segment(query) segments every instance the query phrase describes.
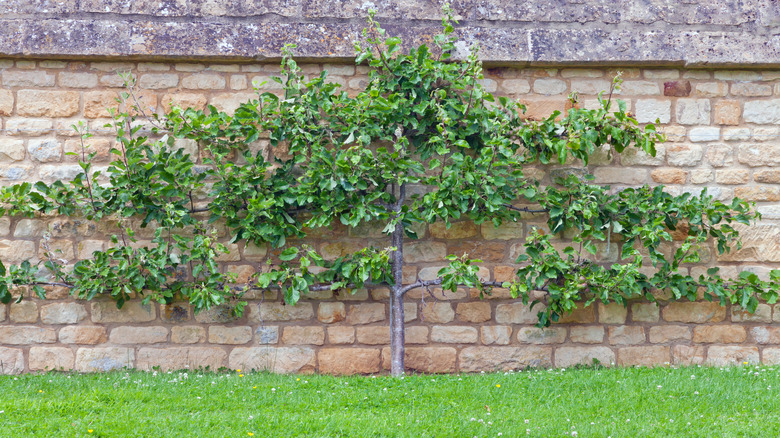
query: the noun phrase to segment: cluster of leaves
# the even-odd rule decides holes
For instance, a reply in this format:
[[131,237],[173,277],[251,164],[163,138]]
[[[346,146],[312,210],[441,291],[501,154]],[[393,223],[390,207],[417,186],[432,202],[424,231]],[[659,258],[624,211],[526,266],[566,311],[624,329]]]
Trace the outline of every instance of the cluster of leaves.
[[[311,290],[351,288],[380,283],[402,291],[439,284],[448,291],[464,285],[490,292],[490,287],[506,287],[526,302],[534,289],[547,292],[538,324],[546,326],[577,306],[595,301],[623,303],[640,295],[652,300],[654,290],[670,290],[676,298],[694,299],[703,286],[708,298],[755,309],[759,298],[775,301],[780,283],[780,274],[774,270],[768,283],[749,273],[732,280],[723,280],[715,267],[697,279],[678,272],[682,264],[698,262],[698,248],[713,241],[721,254],[739,242],[733,223],[746,224],[757,217],[743,200],[722,204],[707,194],[672,196],[658,187],[614,191],[571,175],[546,186],[523,172],[524,167],[579,160],[586,165],[593,154],[605,147],[618,154],[631,147],[655,156],[655,143],[664,140],[652,123],[641,127],[621,102],[612,102],[612,90],[599,96],[600,109],[572,108],[537,121],[523,117],[525,107],[504,97],[495,97],[481,86],[482,70],[475,48],[461,61],[452,60],[456,42],[452,18],[445,8],[444,30],[432,49],[423,45],[403,53],[400,38],[388,37],[371,15],[361,43],[356,43],[357,63],[370,68],[366,89],[352,96],[328,79],[326,72],[307,78],[287,51],[282,61],[281,94],[261,93],[228,115],[211,106],[205,111],[173,107],[167,114],[151,117],[151,137],[137,111],[117,111],[113,116],[119,147],[111,151],[114,161],[102,171],[90,165],[94,154],[84,148],[79,161],[82,172],[70,182],[20,184],[0,190],[0,214],[32,216],[58,214],[117,224],[111,247],[66,270],[51,256],[39,274],[34,264],[0,268],[0,300],[10,300],[14,285],[54,283],[71,286],[74,294],[85,299],[109,293],[120,305],[134,293],[166,303],[180,294],[198,310],[231,301],[242,310],[241,296],[249,289],[279,288],[290,304]],[[514,281],[498,284],[479,279],[478,260],[453,254],[437,279],[400,285],[396,276],[403,237],[414,238],[417,224],[467,219],[496,225],[521,219],[530,212],[547,213],[550,234],[530,234]],[[331,226],[335,220],[349,227],[378,224],[392,238],[393,247],[364,249],[332,261],[299,243],[311,229]],[[270,261],[241,286],[217,264],[227,249],[217,230],[227,233],[230,241],[272,247]],[[151,241],[137,241],[132,223],[155,228]],[[559,252],[551,239],[551,234],[573,235],[573,244]],[[199,156],[191,156],[179,147],[176,139],[188,139],[200,145]],[[609,261],[600,255],[599,246],[610,252],[613,244],[620,247]],[[132,91],[122,98],[133,101]]]

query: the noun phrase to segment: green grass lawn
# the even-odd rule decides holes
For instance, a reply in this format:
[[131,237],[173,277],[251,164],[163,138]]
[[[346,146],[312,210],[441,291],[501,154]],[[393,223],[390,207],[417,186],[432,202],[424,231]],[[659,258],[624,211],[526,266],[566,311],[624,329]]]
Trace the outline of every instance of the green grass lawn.
[[411,376],[400,379],[385,377],[344,377],[225,373],[177,372],[142,373],[138,372],[84,375],[56,373],[0,377],[0,437],[266,437],[270,436],[291,437],[522,437],[780,437],[780,368],[746,366],[734,368],[665,368],[647,369],[601,368],[528,371],[496,374]]

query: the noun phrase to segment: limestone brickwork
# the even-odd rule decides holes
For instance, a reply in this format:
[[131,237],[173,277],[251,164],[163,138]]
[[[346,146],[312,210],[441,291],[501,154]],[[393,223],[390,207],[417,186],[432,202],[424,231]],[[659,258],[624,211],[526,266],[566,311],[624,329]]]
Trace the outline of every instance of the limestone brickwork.
[[[389,368],[388,290],[380,288],[337,293],[315,293],[293,306],[284,306],[275,292],[253,294],[245,316],[234,320],[224,308],[195,315],[187,305],[128,302],[120,311],[106,297],[87,302],[70,299],[65,289],[51,289],[45,302],[31,297],[18,304],[0,305],[0,373],[64,369],[93,371],[127,367],[267,369],[280,372],[381,373]],[[710,266],[720,266],[728,276],[747,270],[763,275],[780,265],[780,70],[588,67],[490,67],[482,84],[492,92],[524,101],[528,117],[539,118],[569,107],[568,93],[578,93],[576,105],[591,107],[617,71],[622,71],[623,88],[614,96],[624,100],[641,123],[658,121],[668,139],[655,158],[631,151],[621,155],[600,153],[584,169],[580,164],[527,170],[545,181],[562,172],[592,172],[599,182],[621,187],[664,183],[672,193],[708,191],[724,201],[736,196],[755,202],[763,221],[743,231],[744,249],[719,257],[711,247],[702,252],[702,264],[683,268],[693,276]],[[636,365],[763,362],[780,363],[780,307],[762,303],[755,314],[706,302],[669,302],[659,295],[660,305],[637,301],[625,307],[599,305],[578,311],[546,330],[534,329],[535,313],[500,290],[482,301],[470,289],[452,293],[411,291],[407,298],[407,366],[419,372],[467,372],[555,366],[565,367],[597,360],[604,364]],[[261,84],[278,71],[277,64],[257,63],[63,61],[54,59],[0,59],[0,184],[73,177],[79,171],[75,158],[65,153],[80,150],[78,137],[70,126],[84,120],[95,135],[90,141],[97,167],[108,165],[114,134],[103,126],[116,96],[123,90],[118,72],[131,72],[137,78],[137,98],[148,112],[163,110],[172,102],[200,109],[209,104],[229,112],[253,94],[252,83]],[[486,280],[508,281],[529,228],[544,225],[544,217],[529,215],[525,222],[495,228],[490,224],[456,223],[449,230],[437,223],[419,230],[422,240],[406,245],[406,281],[434,278],[446,253],[466,254],[485,260],[481,273]],[[111,224],[57,217],[1,218],[0,223],[0,258],[7,264],[40,257],[46,244],[70,263],[106,246]],[[331,231],[314,233],[307,242],[331,259],[366,245],[389,246],[381,231],[368,226],[350,231],[337,224]],[[237,244],[224,259],[224,269],[246,276],[270,256],[267,248]],[[352,65],[308,63],[303,68],[308,75],[328,69],[332,79],[354,93],[366,79],[366,70]],[[596,259],[601,262],[613,262],[619,251],[603,246]],[[153,230],[139,229],[139,238],[149,238]],[[195,157],[198,145],[182,143]],[[259,89],[274,91],[274,82],[268,82]]]

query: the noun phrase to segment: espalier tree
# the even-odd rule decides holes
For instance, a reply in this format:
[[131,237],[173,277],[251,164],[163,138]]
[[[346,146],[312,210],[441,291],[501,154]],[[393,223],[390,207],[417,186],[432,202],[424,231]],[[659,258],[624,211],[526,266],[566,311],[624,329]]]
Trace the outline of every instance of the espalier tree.
[[[207,111],[173,108],[167,114],[152,117],[156,141],[144,134],[132,111],[118,111],[113,118],[118,140],[109,168],[97,170],[89,163],[94,154],[85,146],[78,158],[82,171],[73,181],[14,185],[1,189],[2,213],[13,216],[62,215],[117,224],[110,248],[67,267],[52,253],[40,264],[0,265],[0,298],[7,303],[17,295],[16,286],[29,285],[42,297],[46,285],[68,286],[75,297],[90,299],[99,294],[111,295],[120,306],[134,294],[165,303],[182,296],[198,311],[216,305],[229,305],[240,315],[246,303],[241,298],[249,290],[279,289],[289,305],[313,290],[351,290],[376,284],[390,287],[392,374],[404,371],[404,295],[412,289],[438,287],[450,292],[464,286],[488,295],[494,287],[508,288],[513,297],[538,306],[538,326],[546,327],[579,306],[643,298],[653,301],[655,290],[666,290],[676,299],[694,300],[703,288],[705,298],[754,310],[760,299],[775,302],[780,284],[780,271],[772,271],[768,282],[747,271],[732,279],[721,278],[715,266],[696,279],[677,270],[682,264],[699,262],[698,246],[713,241],[720,254],[740,244],[733,223],[747,224],[757,216],[743,200],[724,204],[707,194],[672,196],[657,186],[614,190],[571,175],[546,186],[523,172],[524,166],[577,160],[586,166],[591,155],[605,145],[617,154],[634,147],[654,156],[654,144],[662,139],[652,124],[640,127],[622,102],[613,103],[611,91],[599,98],[601,108],[593,110],[576,108],[535,121],[523,117],[524,106],[503,97],[496,98],[481,87],[482,70],[474,48],[464,60],[453,60],[455,41],[451,16],[445,10],[444,29],[432,49],[423,45],[402,54],[400,38],[388,37],[371,16],[362,43],[356,43],[356,63],[370,68],[366,89],[352,97],[328,80],[327,72],[307,79],[289,54],[282,59],[281,94],[262,93],[230,115],[209,107]],[[415,225],[466,220],[498,226],[532,214],[545,215],[550,232],[530,231],[513,281],[500,284],[478,277],[478,262],[465,254],[451,254],[435,279],[402,283],[404,243],[416,238]],[[348,227],[379,224],[389,239],[385,248],[368,247],[336,259],[327,259],[304,243],[308,231],[329,226],[336,221]],[[273,263],[261,267],[244,285],[220,269],[217,258],[227,250],[212,230],[216,220],[225,225],[232,240],[273,247]],[[174,138],[195,139],[200,145],[204,164],[174,146]],[[151,244],[136,242],[131,221],[155,227]],[[618,243],[617,263],[596,263],[597,246],[607,247]],[[558,251],[550,238],[566,233],[572,244]],[[674,230],[685,235],[681,242],[672,242]],[[261,138],[270,142],[270,150],[257,147]],[[662,247],[673,243],[673,250],[664,254]]]

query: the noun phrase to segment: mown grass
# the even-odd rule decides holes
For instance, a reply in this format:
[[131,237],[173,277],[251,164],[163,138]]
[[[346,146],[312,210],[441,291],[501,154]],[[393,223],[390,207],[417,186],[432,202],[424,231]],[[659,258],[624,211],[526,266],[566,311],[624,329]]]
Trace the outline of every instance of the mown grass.
[[0,437],[464,437],[574,437],[780,437],[780,368],[745,366],[732,368],[595,368],[464,375],[408,376],[404,378],[273,375],[260,373],[136,372],[83,375],[55,373],[0,377]]

